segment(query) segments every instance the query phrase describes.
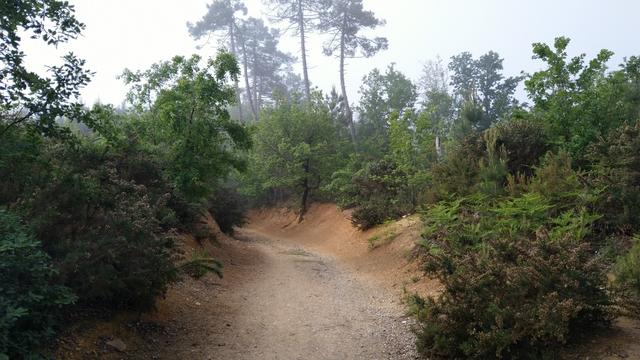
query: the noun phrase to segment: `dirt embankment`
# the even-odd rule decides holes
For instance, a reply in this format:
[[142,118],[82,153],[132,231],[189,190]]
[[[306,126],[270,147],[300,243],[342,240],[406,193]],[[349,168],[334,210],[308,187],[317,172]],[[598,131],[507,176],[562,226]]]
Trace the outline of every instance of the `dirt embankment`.
[[440,288],[438,283],[423,276],[417,261],[412,261],[412,254],[415,250],[415,245],[422,229],[418,215],[411,216],[395,222],[391,222],[366,231],[360,231],[352,225],[349,211],[341,211],[333,204],[314,204],[309,209],[302,223],[298,223],[296,213],[286,209],[269,209],[253,210],[250,214],[250,224],[243,230],[250,234],[263,234],[277,240],[295,244],[332,257],[364,279],[389,289],[393,289],[399,298],[408,292],[416,292],[423,296],[436,294]]

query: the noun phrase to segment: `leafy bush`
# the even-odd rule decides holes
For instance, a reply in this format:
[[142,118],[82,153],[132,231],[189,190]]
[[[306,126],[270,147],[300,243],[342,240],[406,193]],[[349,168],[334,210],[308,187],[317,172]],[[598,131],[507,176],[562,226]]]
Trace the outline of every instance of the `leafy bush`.
[[166,194],[151,194],[148,188],[126,178],[130,176],[118,155],[107,153],[98,146],[83,145],[77,148],[63,146],[50,148],[50,154],[55,170],[49,182],[41,186],[21,206],[29,217],[38,237],[42,240],[45,249],[52,257],[65,284],[77,294],[81,304],[99,304],[104,306],[145,310],[152,306],[156,297],[165,291],[168,283],[174,278],[175,269],[169,257],[171,242],[160,226],[158,218],[166,206]]
[[389,219],[391,214],[384,208],[382,203],[377,203],[372,201],[360,206],[353,211],[352,216],[352,223],[361,229],[364,230],[368,229],[377,225],[382,224],[385,220]]
[[43,158],[43,137],[28,132],[23,129],[17,129],[6,133],[0,139],[0,204],[7,204],[15,202],[27,193],[43,179],[48,178],[49,164]]
[[246,199],[239,194],[236,188],[226,186],[218,189],[213,197],[209,202],[209,210],[214,217],[222,232],[233,235],[234,227],[244,225],[246,222],[246,213],[248,205]]
[[506,151],[507,167],[510,174],[523,174],[527,176],[533,175],[535,166],[539,164],[541,158],[551,149],[550,142],[542,126],[534,122],[523,119],[515,119],[509,121],[501,122],[496,125],[497,137],[495,144],[496,150],[503,147]]
[[588,159],[593,163],[599,185],[606,188],[607,196],[603,198],[599,205],[599,211],[604,215],[604,220],[609,227],[620,229],[630,233],[640,230],[640,179],[640,121],[633,124],[626,124],[615,130],[607,137],[589,147]]
[[362,229],[366,229],[382,223],[388,219],[395,219],[412,211],[412,206],[409,200],[407,175],[396,167],[394,163],[388,160],[380,160],[382,161],[368,163],[362,170],[355,175],[353,181],[357,190],[356,201],[358,205],[352,214],[352,222]]
[[422,305],[417,311],[421,326],[418,338],[418,348],[427,355],[460,358],[536,358],[566,342],[578,331],[609,322],[611,316],[605,266],[585,239],[590,225],[597,217],[583,211],[568,211],[554,217],[550,215],[553,206],[548,200],[537,194],[527,194],[517,197],[492,203],[479,196],[439,204],[428,211],[425,217],[427,224],[423,245],[428,249],[425,258],[426,270],[440,280],[445,289],[439,297],[413,303]]
[[5,358],[16,359],[33,357],[39,346],[53,335],[56,322],[62,308],[74,302],[76,298],[68,288],[57,285],[57,273],[52,266],[49,256],[42,250],[39,242],[20,225],[17,217],[0,207],[0,359]]
[[497,146],[498,132],[496,128],[491,128],[483,132],[483,139],[486,146],[486,157],[479,160],[479,170],[478,174],[479,178],[478,189],[483,194],[495,196],[501,195],[504,191],[504,185],[507,179],[508,171],[506,150],[504,145]]
[[322,188],[323,192],[330,195],[330,199],[335,202],[341,208],[346,209],[355,207],[357,205],[358,189],[353,180],[354,176],[362,167],[362,161],[357,155],[351,155],[347,163],[344,167],[337,170],[331,175],[331,181]]
[[532,176],[537,165],[550,148],[550,144],[542,127],[530,121],[521,119],[515,119],[499,123],[494,127],[481,132],[472,132],[453,145],[449,150],[444,160],[433,167],[432,172],[434,189],[443,197],[453,194],[461,196],[469,195],[478,190],[488,194],[497,195],[502,193],[508,177],[520,177],[527,178]]
[[592,184],[587,173],[578,170],[574,170],[572,166],[572,160],[567,152],[561,151],[557,154],[549,153],[542,159],[542,164],[535,168],[536,174],[527,186],[529,190],[547,198],[555,206],[556,212],[571,209],[587,206],[593,209],[599,201],[602,189]]
[[633,244],[626,255],[620,256],[615,266],[616,284],[622,297],[621,302],[622,306],[627,310],[629,314],[640,319],[640,236],[635,236]]
[[455,194],[462,196],[472,194],[478,181],[479,167],[479,160],[485,156],[486,147],[479,133],[474,132],[470,135],[463,138],[460,142],[453,145],[448,151],[444,160],[434,165],[432,169],[433,185],[436,192],[441,196],[445,196]]

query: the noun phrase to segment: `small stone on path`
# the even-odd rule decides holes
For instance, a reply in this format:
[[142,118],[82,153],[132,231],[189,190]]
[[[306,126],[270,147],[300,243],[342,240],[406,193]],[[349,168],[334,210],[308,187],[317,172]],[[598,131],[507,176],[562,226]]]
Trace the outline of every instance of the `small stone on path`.
[[126,351],[127,347],[127,346],[121,339],[115,338],[112,340],[107,342],[106,345],[107,345],[112,348],[121,352],[122,352]]

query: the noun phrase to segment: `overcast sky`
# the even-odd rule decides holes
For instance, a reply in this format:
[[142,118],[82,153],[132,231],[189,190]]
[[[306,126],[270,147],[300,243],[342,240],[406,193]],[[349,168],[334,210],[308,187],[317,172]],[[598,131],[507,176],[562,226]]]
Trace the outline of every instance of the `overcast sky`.
[[[395,62],[398,69],[414,80],[419,78],[423,63],[439,55],[444,59],[463,51],[469,51],[478,56],[490,50],[496,51],[504,58],[505,74],[516,75],[521,71],[532,72],[539,68],[541,64],[531,59],[531,45],[534,41],[551,43],[556,36],[562,35],[571,37],[570,54],[584,52],[592,56],[602,48],[608,48],[616,54],[610,66],[617,66],[625,56],[640,55],[640,43],[637,36],[640,1],[631,0],[369,0],[364,0],[365,7],[387,22],[385,26],[378,29],[373,33],[389,38],[389,49],[369,59],[354,59],[348,61],[347,73],[348,89],[352,102],[358,98],[358,90],[362,77],[374,67],[383,68]],[[72,51],[87,61],[87,67],[95,72],[92,82],[83,92],[83,100],[90,104],[97,101],[119,105],[124,100],[125,88],[116,77],[125,67],[134,70],[147,68],[152,63],[168,59],[175,55],[189,55],[193,53],[210,56],[216,53],[212,45],[198,50],[199,43],[190,38],[186,26],[187,21],[195,22],[205,13],[207,0],[70,0],[76,7],[77,18],[86,24],[84,36],[55,51],[30,42],[25,48],[31,65],[40,67],[58,62],[58,55],[66,51]],[[309,53],[310,79],[314,85],[325,91],[339,85],[338,62],[321,54],[322,35],[310,34]],[[299,55],[297,39],[284,35],[280,49]],[[259,0],[245,0],[251,16],[262,16],[264,8]],[[299,64],[295,69],[300,73]]]

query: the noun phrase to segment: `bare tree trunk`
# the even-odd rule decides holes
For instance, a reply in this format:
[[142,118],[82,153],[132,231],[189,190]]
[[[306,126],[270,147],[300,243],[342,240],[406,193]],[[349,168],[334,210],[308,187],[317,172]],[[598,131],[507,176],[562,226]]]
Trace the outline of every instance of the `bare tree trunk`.
[[298,224],[304,220],[304,216],[307,210],[307,206],[308,198],[310,190],[309,181],[309,159],[306,159],[303,166],[304,169],[305,177],[302,183],[303,187],[303,194],[301,200],[300,213],[298,219]]
[[253,59],[252,67],[253,69],[253,93],[254,97],[253,102],[256,109],[255,113],[254,114],[257,122],[259,120],[260,106],[259,98],[258,93],[258,89],[257,66],[257,54],[256,50],[255,45],[255,43],[253,49],[252,47]]
[[340,56],[340,75],[341,89],[344,103],[345,107],[345,115],[349,128],[351,138],[354,145],[356,144],[356,138],[355,127],[353,121],[353,115],[349,103],[346,90],[345,77],[345,42],[344,31],[346,26],[346,22],[347,18],[345,13],[343,24],[343,28],[341,31]]
[[243,55],[243,64],[244,74],[246,89],[247,97],[249,100],[250,106],[254,116],[254,120],[258,122],[258,117],[254,102],[253,103],[253,98],[250,85],[248,74],[247,53],[244,39],[242,39],[241,43]]
[[[236,45],[235,34],[235,22],[232,22],[230,26],[229,32],[231,48],[232,53],[237,59],[239,58]],[[235,90],[236,100],[238,108],[240,121],[242,122],[244,121],[243,114],[241,98],[239,88],[239,79],[235,79],[234,86],[235,84]]]
[[298,0],[298,22],[300,37],[302,62],[304,83],[305,85],[305,93],[307,101],[311,101],[310,89],[310,85],[308,73],[308,69],[306,51],[305,26],[304,19],[304,15],[302,3],[302,0]]

